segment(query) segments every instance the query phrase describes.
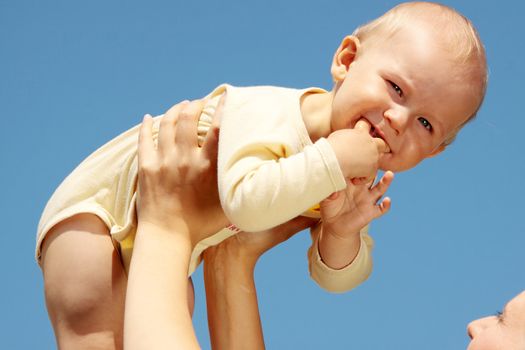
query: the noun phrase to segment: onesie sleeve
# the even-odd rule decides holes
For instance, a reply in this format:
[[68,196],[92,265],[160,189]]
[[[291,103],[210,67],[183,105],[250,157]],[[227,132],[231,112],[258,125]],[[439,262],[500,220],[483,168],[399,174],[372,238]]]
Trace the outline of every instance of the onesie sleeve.
[[254,232],[271,228],[283,223],[301,214],[334,192],[345,188],[346,184],[333,150],[327,140],[322,138],[313,144],[303,146],[294,126],[285,125],[296,122],[285,119],[295,117],[286,113],[276,112],[275,101],[263,92],[258,92],[257,96],[233,94],[228,90],[222,112],[218,160],[218,186],[222,206],[230,221],[243,231]]
[[309,271],[312,278],[322,288],[330,292],[341,293],[349,291],[364,282],[369,276],[372,270],[372,258],[373,240],[368,233],[368,226],[361,230],[360,234],[361,238],[361,242],[359,252],[353,261],[348,265],[341,269],[333,269],[329,267],[323,262],[319,253],[318,244],[321,225],[317,224],[311,231],[312,244],[308,251]]

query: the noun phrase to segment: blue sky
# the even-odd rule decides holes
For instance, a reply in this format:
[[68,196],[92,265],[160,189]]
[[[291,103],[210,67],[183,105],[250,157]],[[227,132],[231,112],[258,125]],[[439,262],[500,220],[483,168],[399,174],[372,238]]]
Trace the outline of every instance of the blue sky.
[[[54,338],[45,308],[41,272],[33,258],[36,225],[46,201],[63,178],[91,151],[141,120],[144,113],[159,114],[178,101],[201,97],[222,82],[240,85],[320,86],[331,89],[329,66],[333,52],[342,38],[358,25],[380,15],[398,2],[392,1],[195,1],[14,1],[0,0],[0,97],[2,129],[0,153],[2,162],[0,207],[3,227],[0,237],[0,267],[4,282],[0,290],[0,347],[7,349],[53,349]],[[373,224],[371,231],[376,243],[374,273],[365,284],[345,295],[331,295],[321,290],[308,278],[306,260],[309,237],[305,231],[263,258],[256,271],[267,349],[462,349],[467,343],[465,327],[469,320],[501,310],[506,301],[525,288],[524,183],[525,160],[522,149],[525,53],[522,2],[502,0],[496,2],[444,1],[469,17],[476,25],[486,46],[490,70],[488,94],[477,120],[463,130],[455,143],[443,154],[406,173],[398,174],[389,193],[394,204],[390,213]],[[194,320],[203,349],[209,349],[201,271],[196,273],[197,309]]]

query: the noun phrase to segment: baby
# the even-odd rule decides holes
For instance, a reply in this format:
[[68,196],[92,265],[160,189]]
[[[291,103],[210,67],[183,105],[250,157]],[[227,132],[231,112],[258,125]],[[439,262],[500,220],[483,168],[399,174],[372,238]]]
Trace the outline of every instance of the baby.
[[[310,275],[325,289],[336,292],[348,291],[368,278],[372,267],[371,252],[373,243],[366,230],[368,224],[388,210],[391,202],[388,198],[381,200],[393,178],[392,172],[410,169],[426,158],[437,155],[451,143],[462,126],[474,117],[482,102],[486,87],[487,73],[484,49],[472,24],[452,9],[438,4],[418,2],[401,4],[343,39],[332,58],[331,73],[335,84],[331,91],[314,88],[299,90],[269,86],[244,88],[222,85],[210,94],[199,122],[200,136],[205,135],[213,120],[220,119],[220,136],[218,160],[218,186],[221,205],[230,222],[222,231],[194,246],[189,274],[194,271],[204,250],[241,231],[259,231],[269,229],[301,215],[317,217],[321,220],[312,231],[312,245],[308,252]],[[95,303],[94,298],[86,298],[84,289],[59,290],[81,276],[82,271],[64,277],[51,270],[67,262],[67,253],[74,259],[80,254],[91,255],[96,248],[69,231],[109,233],[126,269],[129,265],[136,223],[135,213],[137,169],[136,156],[138,126],[114,139],[91,155],[65,179],[47,204],[38,227],[36,258],[43,266],[48,306],[55,329],[63,326],[54,321],[53,308],[67,315],[67,306],[60,305],[59,298]],[[63,236],[71,237],[61,254],[54,253],[55,266],[45,267],[51,245],[45,237],[57,230]],[[88,264],[94,272],[88,276],[96,282],[103,268],[94,256]],[[371,184],[378,169],[387,171],[376,185]],[[66,252],[72,247],[80,248],[81,253]],[[82,283],[91,291],[90,281],[84,279]],[[107,294],[115,293],[110,284]]]

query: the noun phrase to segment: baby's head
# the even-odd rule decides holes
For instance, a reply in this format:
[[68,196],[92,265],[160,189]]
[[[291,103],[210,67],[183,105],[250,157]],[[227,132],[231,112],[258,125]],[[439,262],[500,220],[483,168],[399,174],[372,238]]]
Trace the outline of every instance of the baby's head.
[[353,128],[358,120],[363,119],[371,125],[371,136],[383,138],[391,151],[382,155],[379,164],[381,169],[399,171],[413,167],[426,158],[437,154],[453,141],[460,128],[474,117],[482,102],[486,90],[487,70],[484,48],[471,22],[451,8],[434,3],[414,2],[399,5],[377,19],[359,28],[350,36],[345,37],[334,55],[331,71],[335,82],[333,93],[331,124],[332,131],[344,128]]

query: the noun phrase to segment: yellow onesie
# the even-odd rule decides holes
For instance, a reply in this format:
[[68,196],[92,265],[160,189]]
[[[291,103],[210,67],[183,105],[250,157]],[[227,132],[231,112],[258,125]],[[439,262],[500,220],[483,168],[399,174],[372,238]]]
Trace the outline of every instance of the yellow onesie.
[[[290,220],[299,215],[318,216],[316,204],[334,192],[345,188],[346,184],[333,151],[326,139],[322,138],[312,144],[303,121],[300,110],[300,98],[306,93],[325,92],[317,87],[301,90],[267,86],[238,88],[228,85],[221,85],[213,91],[199,121],[199,138],[203,137],[209,128],[219,99],[225,93],[225,101],[220,119],[220,128],[218,160],[218,187],[221,204],[232,225],[197,244],[192,254],[189,271],[190,275],[199,264],[202,251],[241,231],[255,232],[271,228]],[[136,225],[135,207],[137,178],[137,139],[139,126],[135,126],[98,149],[80,164],[59,186],[47,204],[40,221],[37,234],[36,259],[40,261],[41,244],[47,232],[56,224],[78,213],[91,213],[100,217],[107,226],[114,240],[118,243],[126,270],[129,266]],[[358,255],[351,264],[340,270],[331,269],[322,262],[317,249],[317,234],[312,234],[313,241],[308,253],[310,275],[324,288],[336,292],[346,291],[353,288],[367,278],[371,271],[372,264],[371,251],[374,243],[365,229],[361,233],[361,245]],[[156,117],[155,123],[157,130],[160,117]]]

